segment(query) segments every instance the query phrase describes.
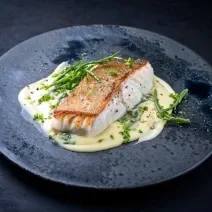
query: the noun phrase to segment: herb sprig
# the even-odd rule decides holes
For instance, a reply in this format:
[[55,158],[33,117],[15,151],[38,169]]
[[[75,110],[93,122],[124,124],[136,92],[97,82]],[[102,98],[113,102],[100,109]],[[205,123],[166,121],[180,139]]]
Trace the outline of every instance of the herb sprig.
[[125,61],[125,65],[129,67],[130,69],[132,66],[132,64],[133,60],[129,57],[130,58],[123,60]]
[[111,70],[109,73],[110,76],[114,77],[118,76],[118,74],[116,70]]
[[[143,113],[148,110],[148,107],[146,106],[139,106],[132,110],[127,112],[123,117],[118,120],[121,124],[123,129],[124,130],[119,133],[123,136],[124,142],[124,143],[128,143],[130,140],[130,134],[131,126],[138,121],[139,121]],[[139,133],[142,133],[142,131],[141,129]]]
[[42,121],[40,122],[44,123],[44,118],[43,114],[36,113],[33,118],[34,121],[39,121],[37,122]]
[[98,81],[100,81],[100,80],[92,71],[95,67],[101,64],[103,64],[112,60],[120,53],[116,51],[116,53],[112,55],[99,60],[87,62],[86,63],[83,59],[67,67],[62,71],[61,71],[59,75],[55,77],[54,81],[49,85],[44,87],[45,90],[51,89],[52,92],[59,93],[69,90],[70,91],[74,89],[80,82],[82,79],[88,75],[92,76],[92,77]]
[[124,130],[119,133],[123,136],[124,142],[124,143],[128,143],[130,140],[130,126],[131,126],[129,122],[122,122],[123,129]]
[[173,104],[171,104],[168,108],[164,109],[159,103],[158,97],[157,95],[157,91],[155,88],[153,95],[153,99],[155,106],[157,110],[157,113],[158,117],[164,120],[169,121],[175,122],[179,124],[186,124],[191,122],[189,121],[191,120],[180,117],[175,117],[170,113],[171,111],[176,109],[177,105],[179,105],[186,97],[188,93],[188,89],[183,90],[182,92],[178,94],[179,93],[170,94],[170,98],[171,96],[174,100]]
[[46,101],[52,100],[55,98],[49,94],[45,94],[39,99],[38,100],[38,104],[42,104],[44,102],[48,102]]
[[49,106],[51,110],[52,108],[52,110],[59,106],[59,103],[55,103],[57,104],[50,104]]

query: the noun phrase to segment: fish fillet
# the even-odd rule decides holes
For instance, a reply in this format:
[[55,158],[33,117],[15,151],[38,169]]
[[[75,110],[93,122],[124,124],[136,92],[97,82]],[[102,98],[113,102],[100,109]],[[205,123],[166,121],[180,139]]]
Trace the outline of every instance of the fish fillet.
[[70,132],[84,136],[95,136],[103,131],[111,124],[123,116],[127,111],[131,110],[139,103],[140,103],[144,95],[148,94],[153,85],[153,69],[150,63],[144,60],[137,60],[133,61],[132,66],[128,67],[122,59],[114,59],[114,60],[102,65],[100,65],[93,70],[93,72],[100,80],[99,82],[91,76],[89,76],[82,80],[69,96],[63,101],[60,104],[55,110],[52,126],[56,131],[65,132]]

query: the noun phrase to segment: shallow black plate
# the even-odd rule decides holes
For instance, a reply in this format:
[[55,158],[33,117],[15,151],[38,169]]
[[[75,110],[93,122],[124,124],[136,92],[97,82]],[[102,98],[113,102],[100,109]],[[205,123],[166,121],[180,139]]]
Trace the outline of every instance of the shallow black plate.
[[[69,185],[98,188],[122,188],[139,187],[154,184],[171,179],[184,173],[198,165],[210,155],[212,150],[212,87],[212,69],[205,61],[189,49],[172,40],[157,34],[143,30],[116,26],[79,26],[49,32],[35,37],[20,44],[1,57],[0,66],[0,151],[17,164],[35,174],[51,180]],[[36,128],[24,120],[21,115],[21,108],[17,100],[18,93],[23,87],[44,77],[51,73],[57,64],[65,60],[75,61],[81,58],[81,54],[86,52],[89,59],[96,59],[113,53],[120,50],[121,56],[139,58],[144,57],[150,61],[157,75],[167,81],[176,91],[180,91],[186,87],[190,89],[190,94],[188,103],[182,106],[187,115],[191,120],[191,125],[182,128],[172,125],[167,126],[157,138],[137,145],[133,143],[97,153],[78,153],[65,150],[53,143],[38,132]]]

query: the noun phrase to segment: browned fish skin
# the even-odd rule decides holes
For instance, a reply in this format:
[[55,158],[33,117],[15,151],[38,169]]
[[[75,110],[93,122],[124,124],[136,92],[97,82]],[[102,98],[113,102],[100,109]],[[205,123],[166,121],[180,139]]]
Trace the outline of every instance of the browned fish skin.
[[[68,97],[55,109],[54,113],[54,117],[58,119],[62,118],[64,115],[71,114],[74,116],[88,116],[93,117],[97,116],[102,112],[109,102],[114,94],[119,91],[121,83],[132,73],[133,73],[138,69],[146,65],[149,61],[141,60],[137,60],[132,63],[132,68],[125,65],[123,60],[119,59],[115,59],[107,63],[99,66],[92,71],[100,80],[99,82],[91,76],[89,76],[80,82],[80,83]],[[118,74],[115,76],[111,76],[110,72],[115,72]],[[89,121],[92,122],[92,119]]]

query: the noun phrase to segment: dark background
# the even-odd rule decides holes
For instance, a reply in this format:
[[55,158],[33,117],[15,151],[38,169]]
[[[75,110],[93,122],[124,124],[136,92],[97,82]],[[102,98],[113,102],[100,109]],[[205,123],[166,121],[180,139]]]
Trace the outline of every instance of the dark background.
[[[144,1],[110,0],[105,1],[89,0],[64,0],[60,1],[54,0],[45,0],[41,1],[31,0],[0,0],[0,55],[4,54],[8,50],[19,43],[31,37],[41,33],[55,29],[76,25],[97,24],[112,24],[133,26],[150,30],[172,38],[188,46],[199,54],[212,65],[212,14],[207,1],[196,2],[188,1],[149,0]],[[210,158],[198,168],[188,174],[177,179],[157,186],[141,189],[125,191],[109,192],[97,191],[67,187],[46,181],[30,174],[13,164],[0,154],[0,212],[17,212],[28,211],[32,212],[81,211],[142,211],[146,212],[155,211],[175,212],[180,211],[190,211],[195,212],[197,211],[212,212],[212,158]]]

